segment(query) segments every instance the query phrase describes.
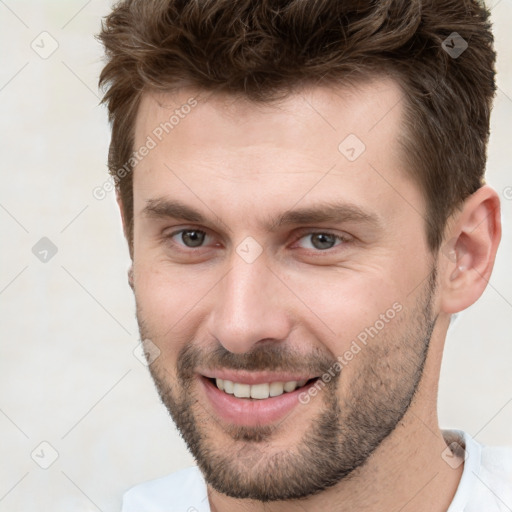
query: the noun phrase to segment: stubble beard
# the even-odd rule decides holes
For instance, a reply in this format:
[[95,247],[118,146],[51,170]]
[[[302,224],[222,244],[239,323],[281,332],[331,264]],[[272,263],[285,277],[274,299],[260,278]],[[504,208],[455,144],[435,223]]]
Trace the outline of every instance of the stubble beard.
[[[341,397],[338,389],[343,381],[343,370],[327,383],[312,403],[321,402],[321,411],[305,430],[299,443],[280,451],[272,448],[273,437],[279,435],[281,442],[286,428],[296,428],[284,419],[286,426],[232,427],[222,429],[217,420],[202,407],[195,396],[195,369],[206,361],[217,367],[254,370],[314,370],[320,375],[336,362],[331,353],[316,352],[308,363],[278,344],[262,346],[248,354],[232,354],[219,346],[207,354],[192,343],[185,345],[178,357],[177,369],[174,379],[156,362],[149,366],[157,390],[200,469],[207,483],[218,492],[237,499],[251,499],[263,502],[300,499],[316,494],[337,484],[363,465],[382,442],[396,427],[409,408],[422,377],[430,340],[435,324],[432,309],[436,273],[434,267],[422,297],[406,319],[395,318],[394,333],[389,331],[394,326],[388,326],[364,347],[351,364],[359,364],[351,382],[344,384],[346,391]],[[141,339],[153,339],[145,321],[138,316]],[[211,434],[213,429],[222,432],[222,446],[216,446]],[[397,327],[402,324],[402,333]]]

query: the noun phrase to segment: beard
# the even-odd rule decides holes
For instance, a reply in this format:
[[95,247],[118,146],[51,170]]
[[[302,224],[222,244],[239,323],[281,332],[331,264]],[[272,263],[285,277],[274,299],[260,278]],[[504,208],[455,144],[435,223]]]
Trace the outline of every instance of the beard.
[[[394,430],[410,407],[422,377],[430,340],[435,324],[432,309],[437,271],[433,268],[428,281],[414,307],[397,317],[362,348],[349,364],[352,370],[349,375],[348,365],[323,387],[314,401],[321,400],[319,413],[309,423],[279,427],[286,419],[278,424],[246,427],[221,425],[197,400],[197,367],[253,370],[290,371],[299,374],[322,375],[337,362],[335,356],[325,349],[315,351],[307,355],[299,354],[279,343],[258,344],[250,353],[236,354],[229,352],[220,345],[207,352],[192,343],[187,343],[178,355],[175,376],[157,360],[149,365],[158,392],[208,484],[217,491],[233,498],[257,500],[263,502],[299,499],[313,495],[337,484],[363,465],[377,448]],[[282,448],[282,435],[286,436],[285,428],[304,429],[299,442]],[[149,339],[164,347],[166,342],[153,337],[138,309],[138,321],[142,340]],[[272,440],[281,435],[280,450]],[[291,413],[298,414],[297,407]]]

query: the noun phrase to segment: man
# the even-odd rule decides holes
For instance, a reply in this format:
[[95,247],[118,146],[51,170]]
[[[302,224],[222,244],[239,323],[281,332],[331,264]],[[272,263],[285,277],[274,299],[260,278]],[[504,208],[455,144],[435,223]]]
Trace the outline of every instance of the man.
[[499,196],[483,182],[491,104],[494,93],[494,54],[487,10],[475,0],[362,2],[331,0],[235,1],[128,0],[117,4],[100,33],[108,59],[101,78],[113,128],[109,166],[116,181],[123,224],[133,263],[128,277],[135,294],[140,331],[156,387],[199,466],[131,489],[124,497],[123,511],[431,511],[512,511],[512,455],[509,449],[484,448],[462,431],[441,431],[437,421],[436,398],[443,347],[451,316],[476,302],[488,283],[501,234]]

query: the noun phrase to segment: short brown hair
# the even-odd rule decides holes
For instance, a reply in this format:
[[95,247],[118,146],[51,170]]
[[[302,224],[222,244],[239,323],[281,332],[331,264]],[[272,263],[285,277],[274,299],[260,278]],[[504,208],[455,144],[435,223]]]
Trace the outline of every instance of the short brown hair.
[[[495,91],[495,56],[488,9],[476,0],[252,0],[125,0],[118,3],[105,19],[99,37],[105,46],[107,61],[100,77],[100,86],[105,88],[104,102],[108,105],[112,134],[109,155],[109,168],[121,199],[130,249],[133,242],[133,166],[126,172],[134,144],[134,125],[142,94],[150,90],[172,91],[185,86],[243,96],[256,102],[267,102],[286,95],[299,86],[324,82],[341,84],[379,74],[391,76],[400,85],[406,97],[404,129],[407,135],[401,142],[410,172],[423,191],[427,204],[426,234],[430,248],[435,251],[440,246],[446,221],[460,203],[483,184],[491,107]],[[449,51],[455,46],[454,40],[469,46],[460,56]]]

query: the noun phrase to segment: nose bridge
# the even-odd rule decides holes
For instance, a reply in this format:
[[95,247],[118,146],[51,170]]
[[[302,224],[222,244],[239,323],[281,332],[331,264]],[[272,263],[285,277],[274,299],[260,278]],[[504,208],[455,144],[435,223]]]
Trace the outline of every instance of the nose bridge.
[[250,351],[256,343],[262,340],[274,340],[278,341],[286,338],[290,328],[285,302],[281,300],[283,292],[281,284],[262,258],[249,263],[237,257],[230,271],[219,284],[213,307],[210,326],[211,332],[220,343],[229,351],[235,353],[242,353]]

